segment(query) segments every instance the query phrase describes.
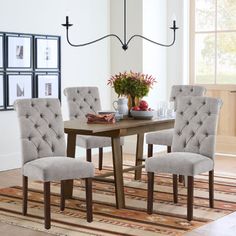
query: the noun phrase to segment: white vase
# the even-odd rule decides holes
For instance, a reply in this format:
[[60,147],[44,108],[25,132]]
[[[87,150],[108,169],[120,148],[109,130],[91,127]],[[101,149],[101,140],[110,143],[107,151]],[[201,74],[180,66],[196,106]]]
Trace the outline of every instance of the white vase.
[[113,102],[113,107],[117,112],[118,110],[119,114],[126,115],[128,115],[128,99],[126,98],[119,98],[118,100]]

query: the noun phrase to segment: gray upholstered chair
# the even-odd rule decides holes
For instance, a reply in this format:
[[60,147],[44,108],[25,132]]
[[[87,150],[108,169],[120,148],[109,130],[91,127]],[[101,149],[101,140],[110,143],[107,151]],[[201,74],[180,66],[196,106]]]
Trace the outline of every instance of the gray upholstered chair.
[[[149,133],[146,135],[146,142],[148,145],[148,151],[147,156],[149,157],[153,156],[153,145],[163,145],[167,146],[167,153],[171,152],[171,148],[173,136],[173,129],[167,129],[159,131],[155,132]],[[174,102],[174,110],[176,111],[177,106],[178,98],[185,96],[202,96],[205,94],[206,90],[203,86],[193,85],[173,85],[171,91],[170,101]],[[180,182],[182,182],[184,177],[180,176],[180,177]]]
[[[153,155],[153,145],[163,145],[167,146],[167,152],[171,152],[171,147],[173,136],[173,129],[169,129],[167,130],[163,130],[151,133],[146,134],[146,142],[148,145],[148,157],[149,157]],[[178,98],[185,96],[202,96],[205,94],[206,90],[204,87],[196,85],[173,85],[171,91],[170,101],[174,102],[174,109],[176,112]]]
[[63,181],[72,179],[85,178],[86,184],[86,190],[87,218],[88,223],[92,221],[92,184],[91,179],[94,175],[94,168],[93,164],[85,161],[80,161],[73,158],[66,157],[66,147],[64,135],[64,129],[59,100],[57,99],[24,99],[20,100],[16,100],[14,106],[17,112],[19,122],[21,138],[23,166],[22,168],[23,180],[23,215],[27,214],[28,182],[28,178],[41,181],[44,183],[44,198],[45,228],[49,229],[51,225],[50,208],[50,181],[61,181],[61,203],[60,208],[63,212],[65,205],[65,198],[64,194]]
[[[98,87],[71,87],[64,89],[64,93],[67,98],[70,119],[77,119],[83,117],[88,113],[96,114],[97,112],[101,110],[101,104]],[[93,136],[77,135],[77,139],[76,142],[77,146],[81,147],[86,149],[86,155],[87,161],[91,161],[92,153],[92,148],[99,148],[99,170],[102,170],[103,156],[103,147],[111,147],[111,138]],[[122,137],[121,141],[121,145],[125,144],[124,143],[124,139]],[[121,147],[121,153],[122,151],[122,145]]]
[[178,188],[177,175],[181,175],[188,176],[188,188],[187,192],[188,196],[187,201],[187,219],[190,221],[193,217],[193,184],[194,176],[201,173],[209,171],[209,195],[210,207],[214,208],[214,166],[215,144],[215,140],[217,132],[217,121],[221,105],[221,101],[215,98],[201,97],[181,97],[178,102],[174,130],[172,146],[171,145],[172,152],[156,157],[147,158],[145,164],[146,171],[148,172],[148,201],[147,210],[150,215],[153,210],[153,197],[154,173],[169,173],[173,174],[173,182],[174,202],[178,203]]

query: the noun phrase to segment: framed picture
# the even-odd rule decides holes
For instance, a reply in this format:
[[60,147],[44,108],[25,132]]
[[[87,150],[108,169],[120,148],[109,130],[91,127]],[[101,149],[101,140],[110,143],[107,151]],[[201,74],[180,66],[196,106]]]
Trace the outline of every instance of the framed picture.
[[7,107],[11,107],[16,99],[31,98],[32,98],[32,74],[11,74],[7,75]]
[[7,68],[14,69],[30,69],[32,66],[32,55],[31,57],[32,51],[32,36],[18,35],[8,35],[7,38]]
[[49,74],[45,75],[38,75],[36,76],[37,86],[37,97],[42,98],[60,98],[59,93],[60,95],[59,79],[59,75],[57,74]]
[[4,109],[4,78],[3,74],[0,74],[0,110]]
[[3,36],[4,35],[0,34],[0,69],[3,69],[3,63],[4,57],[4,53],[3,48],[4,50],[3,40]]
[[36,38],[36,69],[58,69],[59,67],[59,39],[57,38]]

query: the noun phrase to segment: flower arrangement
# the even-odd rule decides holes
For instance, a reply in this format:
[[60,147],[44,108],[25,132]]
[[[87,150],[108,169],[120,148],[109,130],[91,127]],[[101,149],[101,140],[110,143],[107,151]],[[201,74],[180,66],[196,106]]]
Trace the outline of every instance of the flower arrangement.
[[135,98],[140,99],[143,97],[148,95],[149,91],[149,89],[153,87],[154,83],[156,83],[156,79],[152,76],[145,74],[141,73],[137,73],[130,71],[131,72],[126,72],[117,74],[111,77],[108,81],[108,85],[112,86],[117,94],[119,98],[121,96],[125,96],[129,97],[130,96],[132,102],[132,106],[135,106]]

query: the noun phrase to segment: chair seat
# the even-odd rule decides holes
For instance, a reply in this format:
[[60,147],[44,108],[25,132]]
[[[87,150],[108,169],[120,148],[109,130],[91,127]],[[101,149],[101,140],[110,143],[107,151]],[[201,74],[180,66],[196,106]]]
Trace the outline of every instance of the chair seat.
[[149,144],[163,145],[170,146],[172,145],[172,141],[174,132],[174,129],[168,129],[164,130],[161,130],[156,132],[150,133],[149,132],[146,136],[146,143]]
[[40,158],[26,163],[23,167],[22,172],[23,170],[23,175],[33,179],[36,180],[45,181],[43,182],[52,181],[58,181],[71,179],[86,178],[93,177],[94,175],[94,167],[92,163],[83,161],[80,161],[76,159],[67,157],[43,157],[45,158]]
[[[111,138],[105,137],[95,136],[77,135],[77,139],[76,142],[77,146],[82,147],[88,149],[96,148],[109,147],[111,146]],[[124,138],[121,138],[121,145],[124,145]]]
[[157,157],[153,157],[146,159],[145,166],[147,172],[162,173],[169,173],[189,176],[193,176],[204,172],[211,171],[214,167],[214,163],[212,159],[208,157],[198,154],[194,153],[182,152],[171,152],[173,153],[168,153]]

